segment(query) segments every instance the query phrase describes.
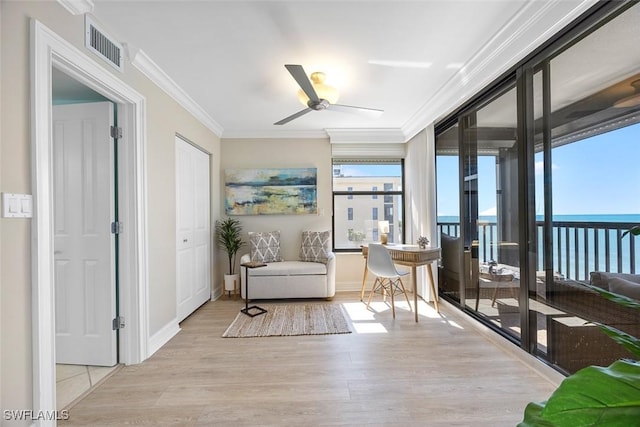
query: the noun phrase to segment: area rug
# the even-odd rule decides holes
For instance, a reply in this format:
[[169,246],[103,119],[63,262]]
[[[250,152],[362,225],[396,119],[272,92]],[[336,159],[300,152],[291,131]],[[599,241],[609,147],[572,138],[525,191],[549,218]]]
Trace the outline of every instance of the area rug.
[[235,338],[281,336],[339,334],[352,333],[340,304],[292,304],[290,305],[265,305],[267,313],[254,317],[239,313],[231,324],[221,337]]

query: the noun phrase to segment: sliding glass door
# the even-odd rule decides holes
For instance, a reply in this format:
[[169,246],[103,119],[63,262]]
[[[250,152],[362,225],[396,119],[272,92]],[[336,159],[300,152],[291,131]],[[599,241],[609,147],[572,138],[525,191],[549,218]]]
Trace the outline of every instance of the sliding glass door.
[[519,301],[520,276],[518,218],[518,160],[519,145],[517,139],[517,108],[515,82],[504,86],[493,99],[464,115],[460,118],[462,149],[462,233],[465,271],[468,272],[464,292],[464,306],[491,322],[507,334],[519,337],[521,331]]
[[609,339],[593,322],[604,323],[640,337],[640,313],[615,304],[588,289],[586,283],[625,295],[627,287],[610,287],[621,280],[640,283],[640,238],[621,238],[624,231],[640,222],[640,200],[637,196],[640,177],[640,50],[628,51],[630,40],[640,40],[640,5],[636,5],[553,56],[539,62],[534,80],[534,97],[539,103],[535,119],[536,211],[539,246],[537,264],[540,272],[537,276],[534,310],[547,320],[537,334],[546,338],[546,346],[538,345],[538,351],[561,369],[571,373],[587,365],[608,365],[616,359],[633,356]]
[[635,45],[640,36],[640,3],[603,3],[578,25],[503,76],[498,82],[436,126],[437,202],[442,257],[439,280],[440,294],[535,355],[564,372],[573,372],[587,365],[607,365],[617,359],[632,356],[604,335],[593,322],[608,324],[639,338],[640,334],[640,312],[608,301],[585,285],[590,285],[640,300],[640,238],[623,233],[640,222],[640,199],[638,195],[640,168],[640,50]]

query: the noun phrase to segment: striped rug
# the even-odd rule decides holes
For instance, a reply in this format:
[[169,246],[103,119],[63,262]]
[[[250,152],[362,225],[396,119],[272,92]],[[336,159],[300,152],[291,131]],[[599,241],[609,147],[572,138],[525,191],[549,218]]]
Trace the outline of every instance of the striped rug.
[[222,336],[230,338],[255,337],[282,336],[309,335],[340,334],[351,333],[348,322],[345,318],[343,310],[339,304],[319,304],[264,305],[268,312],[253,318],[239,312],[235,319]]

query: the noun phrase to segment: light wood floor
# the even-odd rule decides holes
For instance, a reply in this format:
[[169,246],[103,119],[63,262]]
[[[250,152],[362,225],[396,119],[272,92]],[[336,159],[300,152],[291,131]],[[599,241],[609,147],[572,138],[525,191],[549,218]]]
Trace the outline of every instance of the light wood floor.
[[59,422],[61,426],[150,425],[202,426],[360,426],[515,426],[522,418],[523,410],[529,401],[545,400],[557,386],[557,377],[537,373],[522,357],[516,357],[510,349],[518,351],[512,344],[496,345],[491,341],[493,334],[482,333],[453,308],[442,303],[440,316],[427,304],[420,302],[420,322],[416,324],[407,309],[398,309],[394,321],[389,308],[380,301],[373,304],[374,311],[366,311],[356,292],[337,295],[331,303],[343,305],[350,316],[354,333],[341,335],[255,338],[220,338],[241,307],[243,302],[225,299],[207,303],[181,324],[182,331],[146,362],[121,369],[70,410],[70,420]]

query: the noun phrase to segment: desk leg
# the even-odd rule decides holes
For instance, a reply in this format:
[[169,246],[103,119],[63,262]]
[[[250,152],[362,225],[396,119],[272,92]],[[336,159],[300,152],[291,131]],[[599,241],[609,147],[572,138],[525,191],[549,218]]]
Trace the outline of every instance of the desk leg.
[[363,276],[361,290],[361,301],[363,301],[366,281],[368,270],[366,262],[366,258],[365,260],[365,263]]
[[438,295],[435,288],[435,284],[433,276],[432,271],[431,263],[427,263],[427,270],[429,278],[431,291],[433,298],[435,310],[439,313],[438,299]]
[[418,305],[417,284],[417,279],[416,275],[417,271],[415,264],[411,266],[412,283],[414,302],[415,322],[418,322]]

